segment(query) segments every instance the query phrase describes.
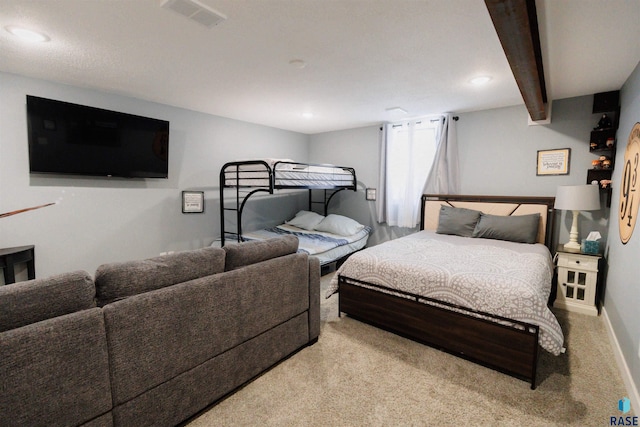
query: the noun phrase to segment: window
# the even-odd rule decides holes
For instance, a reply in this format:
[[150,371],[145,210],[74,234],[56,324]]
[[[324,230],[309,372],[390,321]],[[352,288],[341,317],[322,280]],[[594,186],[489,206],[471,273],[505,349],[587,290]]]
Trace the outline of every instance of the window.
[[385,157],[384,170],[380,175],[386,177],[385,187],[386,221],[388,225],[413,228],[418,224],[420,211],[420,198],[433,163],[437,148],[437,133],[440,120],[423,119],[414,121],[386,125],[386,150],[382,153]]

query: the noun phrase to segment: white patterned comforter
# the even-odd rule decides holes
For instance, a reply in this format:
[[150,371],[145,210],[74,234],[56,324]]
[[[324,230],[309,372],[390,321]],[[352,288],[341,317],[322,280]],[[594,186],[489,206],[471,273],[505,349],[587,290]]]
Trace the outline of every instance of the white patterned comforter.
[[564,351],[564,337],[558,321],[548,307],[547,302],[550,294],[553,266],[548,248],[540,244],[524,244],[494,240],[443,235],[428,231],[422,231],[417,233],[368,248],[352,255],[338,270],[330,284],[327,297],[338,291],[338,275],[339,275],[435,299],[500,316],[533,324],[540,326],[539,344],[543,348],[556,356]]

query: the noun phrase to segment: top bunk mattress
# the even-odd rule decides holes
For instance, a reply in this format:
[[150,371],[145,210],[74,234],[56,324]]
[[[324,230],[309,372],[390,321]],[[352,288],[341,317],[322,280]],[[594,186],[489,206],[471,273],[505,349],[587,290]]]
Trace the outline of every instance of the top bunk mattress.
[[310,164],[297,162],[287,159],[265,159],[261,160],[242,161],[227,163],[221,171],[221,177],[226,187],[268,187],[272,186],[277,189],[300,188],[355,188],[356,182],[353,168],[331,165]]

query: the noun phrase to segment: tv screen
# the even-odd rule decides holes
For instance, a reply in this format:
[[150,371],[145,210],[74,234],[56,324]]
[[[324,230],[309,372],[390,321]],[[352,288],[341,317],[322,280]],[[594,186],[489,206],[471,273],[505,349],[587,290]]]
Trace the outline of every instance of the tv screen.
[[46,173],[137,178],[168,178],[168,159],[169,121],[155,119],[27,95],[27,114],[30,173]]

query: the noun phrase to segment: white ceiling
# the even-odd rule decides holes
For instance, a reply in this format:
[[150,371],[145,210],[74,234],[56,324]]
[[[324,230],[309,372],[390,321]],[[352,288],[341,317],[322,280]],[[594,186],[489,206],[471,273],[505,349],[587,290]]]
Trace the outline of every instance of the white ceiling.
[[[523,103],[483,0],[198,0],[228,17],[223,23],[209,29],[161,6],[164,0],[0,0],[0,70],[82,87],[86,87],[236,119],[309,134],[364,126],[387,121],[445,112],[459,113]],[[537,4],[547,88],[551,100],[619,89],[640,61],[640,0],[538,0]],[[3,29],[8,25],[21,25],[47,33],[51,42],[27,45]],[[476,75],[489,75],[494,78],[485,86],[475,87],[468,82]],[[385,111],[398,106],[409,112],[405,116]],[[289,62],[302,59],[307,65],[300,69]],[[315,115],[309,119],[301,117],[306,111]]]

